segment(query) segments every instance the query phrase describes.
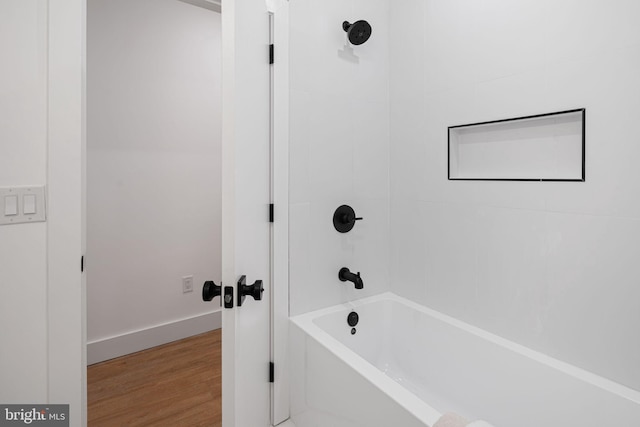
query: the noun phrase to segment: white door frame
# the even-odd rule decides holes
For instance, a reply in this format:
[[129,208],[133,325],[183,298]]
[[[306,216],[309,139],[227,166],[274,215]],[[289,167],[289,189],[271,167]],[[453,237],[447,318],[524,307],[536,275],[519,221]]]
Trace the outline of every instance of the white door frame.
[[81,260],[85,247],[85,154],[86,150],[85,123],[85,52],[86,30],[86,0],[74,0],[56,1],[48,1],[48,63],[47,190],[48,213],[47,228],[47,259],[48,402],[54,404],[70,404],[70,425],[74,426],[86,426],[86,299],[84,278],[81,272]]
[[273,270],[272,315],[272,359],[275,363],[275,375],[272,390],[272,422],[276,425],[288,419],[290,415],[289,404],[288,334],[289,330],[289,175],[289,0],[267,0],[268,9],[273,15],[274,64],[272,66],[273,77],[272,82],[273,143],[272,172],[274,210],[272,272]]

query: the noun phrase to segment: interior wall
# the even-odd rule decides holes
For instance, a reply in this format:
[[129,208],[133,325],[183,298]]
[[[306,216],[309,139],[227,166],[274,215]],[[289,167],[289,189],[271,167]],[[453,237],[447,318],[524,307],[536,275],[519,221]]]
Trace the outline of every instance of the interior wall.
[[[389,228],[388,223],[389,189],[388,19],[389,3],[385,0],[368,1],[354,0],[297,0],[290,3],[290,176],[289,206],[290,246],[290,310],[293,315],[355,299],[388,290],[389,264]],[[371,39],[360,46],[350,45],[342,28],[342,21],[352,21],[367,19],[373,28]],[[332,225],[334,209],[343,204],[351,205],[362,218],[348,234],[338,233]],[[365,289],[355,290],[353,284],[338,281],[338,272],[343,266],[361,272]]]
[[[202,303],[201,286],[205,280],[221,280],[221,59],[220,14],[176,0],[90,0],[88,12],[88,234],[88,339],[91,343],[220,310],[217,304]],[[182,276],[193,275],[193,293],[182,293]]]
[[[47,35],[47,2],[36,0],[13,0],[0,2],[0,48],[5,66],[0,67],[0,161],[0,186],[47,185]],[[0,326],[0,360],[0,403],[47,402],[47,251],[47,223],[0,225]]]
[[[505,1],[423,0],[393,3],[390,31],[391,160],[392,288],[396,293],[497,334],[640,391],[640,343],[637,339],[637,326],[640,322],[640,269],[637,260],[640,242],[640,173],[634,162],[640,155],[637,133],[637,118],[640,114],[640,30],[635,19],[640,13],[640,4],[632,1],[595,2],[539,0]],[[447,126],[565,110],[586,107],[586,182],[529,182],[447,181]]]

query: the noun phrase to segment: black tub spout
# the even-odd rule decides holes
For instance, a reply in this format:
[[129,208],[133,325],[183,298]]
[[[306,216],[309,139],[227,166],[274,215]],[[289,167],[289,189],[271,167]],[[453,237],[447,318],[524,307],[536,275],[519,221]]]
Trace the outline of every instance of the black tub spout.
[[339,279],[344,282],[347,281],[354,283],[356,289],[363,289],[364,285],[363,281],[360,275],[360,272],[354,273],[350,271],[347,267],[344,267],[339,270]]

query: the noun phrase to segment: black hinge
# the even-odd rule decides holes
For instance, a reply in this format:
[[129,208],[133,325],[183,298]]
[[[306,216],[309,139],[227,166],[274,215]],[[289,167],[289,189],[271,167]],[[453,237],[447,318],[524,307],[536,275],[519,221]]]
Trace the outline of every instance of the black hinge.
[[84,272],[84,256],[81,256],[81,272]]
[[269,371],[269,381],[270,383],[274,383],[275,370],[273,362],[270,362]]
[[274,222],[274,205],[273,203],[269,205],[269,222],[272,223]]
[[274,64],[274,44],[270,44],[269,47],[269,64]]

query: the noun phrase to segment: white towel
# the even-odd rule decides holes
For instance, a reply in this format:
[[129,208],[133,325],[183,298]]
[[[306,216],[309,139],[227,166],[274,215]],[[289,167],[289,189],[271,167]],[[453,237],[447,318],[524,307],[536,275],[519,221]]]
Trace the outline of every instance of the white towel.
[[432,427],[463,427],[467,426],[468,422],[469,421],[457,414],[453,413],[446,413],[440,417],[438,421]]

